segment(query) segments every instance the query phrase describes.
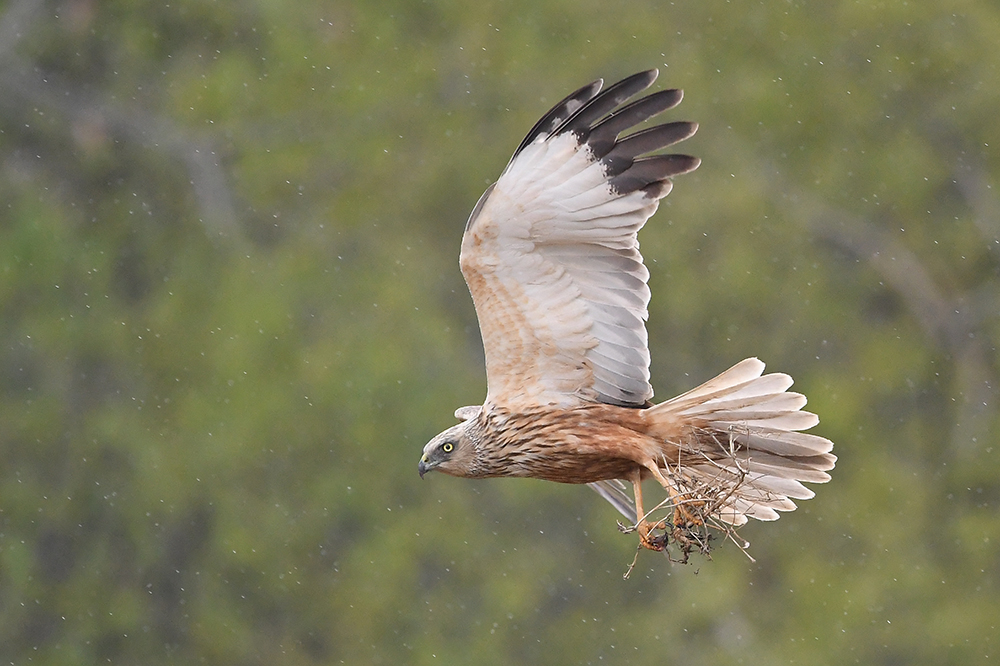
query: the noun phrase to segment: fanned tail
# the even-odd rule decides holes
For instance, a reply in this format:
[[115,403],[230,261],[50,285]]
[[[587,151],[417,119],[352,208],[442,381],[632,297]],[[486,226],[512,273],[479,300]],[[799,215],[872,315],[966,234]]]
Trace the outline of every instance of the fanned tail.
[[647,410],[646,414],[652,423],[682,424],[689,435],[682,437],[680,462],[664,465],[663,471],[680,496],[708,510],[706,516],[734,526],[743,525],[749,517],[765,521],[778,519],[778,512],[796,509],[794,501],[812,498],[815,494],[801,482],[822,483],[829,481],[836,459],[831,441],[819,436],[798,432],[812,427],[819,422],[817,415],[800,410],[807,403],[804,395],[786,391],[793,383],[792,377],[779,373],[763,375],[764,363],[754,357],[741,362],[700,386]]

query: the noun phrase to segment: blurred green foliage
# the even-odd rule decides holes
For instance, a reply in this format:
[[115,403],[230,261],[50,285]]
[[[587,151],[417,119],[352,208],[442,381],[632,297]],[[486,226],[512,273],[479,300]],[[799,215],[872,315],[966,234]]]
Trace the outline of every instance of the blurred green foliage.
[[[11,0],[0,8],[0,661],[13,664],[653,663],[970,664],[996,658],[1000,601],[1000,466],[996,343],[1000,336],[1000,167],[995,116],[1000,104],[1000,7],[991,2],[399,2],[371,3]],[[666,398],[753,354],[796,377],[841,458],[833,481],[779,522],[745,527],[755,564],[730,545],[688,568],[644,552],[630,581],[621,580],[636,540],[617,533],[614,510],[585,489],[527,481],[418,480],[415,464],[425,440],[453,422],[452,409],[482,400],[485,383],[476,317],[456,264],[466,214],[538,116],[569,91],[599,76],[611,80],[654,65],[661,68],[660,87],[684,87],[688,97],[674,116],[702,124],[684,149],[703,158],[701,170],[682,178],[640,237],[653,277],[649,329],[657,397]]]

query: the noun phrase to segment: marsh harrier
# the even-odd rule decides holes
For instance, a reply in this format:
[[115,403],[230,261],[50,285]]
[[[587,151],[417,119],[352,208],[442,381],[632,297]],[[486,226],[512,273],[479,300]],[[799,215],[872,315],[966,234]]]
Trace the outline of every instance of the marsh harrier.
[[[483,405],[458,408],[454,416],[461,420],[425,445],[418,469],[421,476],[433,469],[458,477],[529,477],[591,486],[628,518],[643,547],[663,551],[673,539],[687,552],[705,525],[725,529],[745,523],[748,517],[769,521],[815,494],[801,482],[825,483],[835,463],[830,440],[801,432],[819,423],[816,415],[801,410],[807,399],[787,390],[793,382],[787,374],[763,374],[763,362],[747,358],[706,383],[666,402],[653,405],[645,322],[650,293],[636,234],[672,187],[671,178],[697,169],[699,158],[656,152],[694,135],[696,123],[671,122],[619,135],[680,103],[681,90],[662,90],[625,104],[655,81],[657,69],[633,75],[601,92],[601,79],[579,89],[547,112],[522,141],[498,181],[485,191],[466,224],[459,264],[474,300],[485,350],[488,391]],[[664,500],[647,513],[640,482],[652,477],[667,492]],[[650,518],[657,508],[669,512],[662,519]]]

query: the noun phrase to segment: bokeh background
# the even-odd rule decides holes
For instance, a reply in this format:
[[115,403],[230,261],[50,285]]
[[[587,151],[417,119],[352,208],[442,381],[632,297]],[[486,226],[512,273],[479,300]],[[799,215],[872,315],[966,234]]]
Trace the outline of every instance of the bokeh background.
[[[0,9],[0,661],[13,664],[780,664],[991,664],[1000,649],[1000,425],[997,418],[1000,322],[1000,135],[1000,4],[984,1],[704,2],[550,1],[422,2],[9,0]],[[795,377],[841,457],[832,482],[777,523],[746,526],[753,563],[730,543],[685,567],[644,551],[629,581],[622,577],[635,552],[635,537],[618,534],[615,511],[588,489],[523,480],[469,481],[415,473],[425,440],[453,423],[453,409],[483,400],[485,380],[476,318],[456,262],[466,215],[539,115],[570,91],[600,76],[610,81],[652,66],[662,70],[656,88],[684,87],[685,103],[665,117],[701,123],[683,149],[704,159],[699,171],[683,177],[639,237],[651,272],[650,336],[656,397],[665,400],[752,354]]]

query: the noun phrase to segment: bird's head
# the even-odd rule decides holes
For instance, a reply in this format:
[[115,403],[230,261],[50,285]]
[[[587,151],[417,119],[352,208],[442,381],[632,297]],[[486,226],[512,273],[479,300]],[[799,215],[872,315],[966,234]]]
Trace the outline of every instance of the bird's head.
[[[444,431],[430,440],[425,446],[417,468],[421,478],[427,471],[436,470],[453,476],[464,477],[473,476],[476,458],[476,448],[469,428],[477,425],[470,408],[463,408],[456,411],[456,416],[466,420]],[[479,408],[475,407],[475,415],[479,414]]]

